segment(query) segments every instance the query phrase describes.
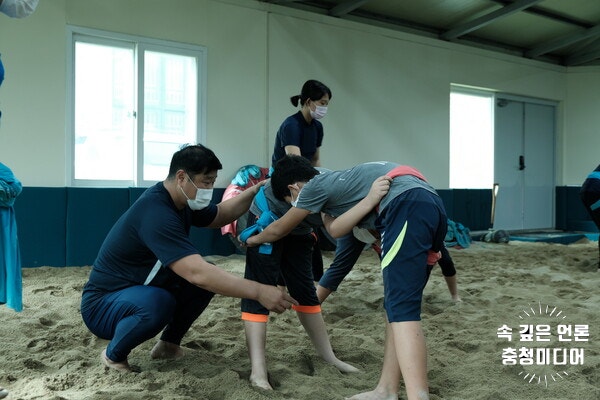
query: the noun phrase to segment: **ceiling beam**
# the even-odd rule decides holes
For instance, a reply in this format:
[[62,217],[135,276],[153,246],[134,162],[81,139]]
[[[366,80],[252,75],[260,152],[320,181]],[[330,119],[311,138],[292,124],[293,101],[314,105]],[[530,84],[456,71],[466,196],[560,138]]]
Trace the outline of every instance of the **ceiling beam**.
[[[595,26],[588,22],[577,18],[543,8],[534,6],[523,10],[524,12],[541,17],[543,17],[556,22],[564,23],[586,29]],[[512,4],[513,0],[490,0],[492,1],[506,6]]]
[[590,43],[584,48],[579,51],[567,56],[564,61],[564,64],[568,66],[574,66],[584,64],[596,60],[600,58],[600,39],[596,39]]
[[296,2],[303,2],[307,0],[260,0],[263,2],[277,4],[283,4],[283,5]]
[[329,11],[329,15],[336,17],[339,17],[353,11],[361,6],[371,0],[348,0],[341,3],[334,7]]
[[456,39],[458,37],[469,33],[493,22],[501,18],[514,14],[542,1],[544,0],[518,0],[511,4],[503,7],[486,15],[475,19],[464,24],[459,25],[451,29],[440,35],[441,39],[448,40]]
[[588,62],[593,61],[600,58],[600,47],[594,51],[589,52],[585,53],[574,54],[566,58],[566,66],[575,66],[587,63]]
[[589,38],[595,37],[600,35],[600,24],[593,27],[579,32],[554,39],[535,47],[532,49],[525,52],[525,57],[533,58],[552,51]]

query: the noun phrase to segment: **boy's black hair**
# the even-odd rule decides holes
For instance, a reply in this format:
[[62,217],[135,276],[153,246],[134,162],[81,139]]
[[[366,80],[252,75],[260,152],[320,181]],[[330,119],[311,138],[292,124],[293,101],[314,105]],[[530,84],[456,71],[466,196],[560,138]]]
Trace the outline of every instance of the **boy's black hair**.
[[307,182],[319,173],[311,164],[309,160],[304,157],[296,155],[286,155],[279,160],[275,165],[274,170],[271,176],[271,186],[275,197],[280,200],[284,200],[284,196],[291,196],[288,185],[298,182]]

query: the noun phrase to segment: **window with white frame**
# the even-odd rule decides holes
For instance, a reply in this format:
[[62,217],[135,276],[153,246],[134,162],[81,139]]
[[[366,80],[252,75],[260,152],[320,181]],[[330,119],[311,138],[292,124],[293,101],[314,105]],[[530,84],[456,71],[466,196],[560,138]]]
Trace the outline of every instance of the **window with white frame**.
[[73,186],[148,186],[167,177],[171,155],[185,143],[204,143],[205,51],[203,47],[80,28],[71,27],[68,37],[70,66],[69,109],[71,117],[68,128],[71,138],[71,181]]
[[452,87],[450,98],[450,136],[449,157],[450,161],[449,172],[449,187],[472,189],[492,187],[494,178],[494,96],[492,92],[470,90],[462,88]]

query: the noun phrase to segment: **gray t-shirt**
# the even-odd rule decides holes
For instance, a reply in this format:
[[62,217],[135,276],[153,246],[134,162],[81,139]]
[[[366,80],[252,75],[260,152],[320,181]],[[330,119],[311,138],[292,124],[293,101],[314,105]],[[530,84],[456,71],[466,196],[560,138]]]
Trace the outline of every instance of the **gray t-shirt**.
[[[381,161],[360,164],[350,169],[339,171],[322,171],[304,185],[299,195],[296,207],[311,211],[313,213],[323,212],[336,218],[350,209],[367,195],[373,183],[377,178],[386,174],[399,165],[391,162]],[[393,199],[405,191],[416,188],[423,188],[435,194],[435,189],[420,179],[411,175],[405,175],[394,178],[388,194],[382,199],[379,209],[383,210],[389,203]],[[375,210],[364,218],[358,225],[359,227],[373,229],[376,216]]]

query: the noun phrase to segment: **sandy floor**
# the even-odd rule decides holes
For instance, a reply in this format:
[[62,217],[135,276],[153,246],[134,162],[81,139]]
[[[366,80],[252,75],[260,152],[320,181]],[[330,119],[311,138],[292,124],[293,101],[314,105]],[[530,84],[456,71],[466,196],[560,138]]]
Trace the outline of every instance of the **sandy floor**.
[[[21,314],[0,306],[0,385],[11,390],[8,399],[107,399],[340,399],[374,387],[380,374],[383,345],[382,287],[377,259],[372,251],[366,251],[339,291],[322,306],[331,340],[338,357],[360,368],[360,374],[344,375],[318,358],[293,312],[271,316],[268,338],[268,363],[276,391],[270,392],[254,389],[248,384],[249,366],[239,308],[239,300],[218,296],[184,339],[185,358],[171,362],[150,360],[149,352],[155,341],[150,341],[131,352],[130,363],[141,367],[142,373],[123,374],[103,368],[98,357],[107,342],[93,336],[84,326],[79,314],[80,293],[90,267],[24,269],[24,310]],[[461,303],[452,303],[439,268],[434,269],[424,297],[423,322],[428,345],[431,399],[471,399],[510,400],[553,399],[600,400],[600,274],[596,271],[597,243],[584,240],[570,245],[516,242],[504,245],[477,242],[465,250],[449,249],[457,265]],[[502,350],[509,347],[564,349],[584,356],[563,365],[502,365]],[[518,329],[520,324],[549,325],[552,331],[549,342],[519,342]],[[559,342],[555,333],[558,325],[588,325],[588,341]],[[221,267],[242,275],[244,266],[243,256],[211,258]],[[497,330],[504,325],[514,329],[511,343],[497,336]],[[325,251],[325,264],[329,264],[333,254]]]

